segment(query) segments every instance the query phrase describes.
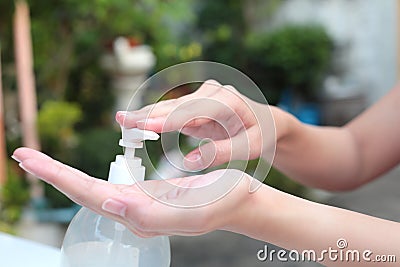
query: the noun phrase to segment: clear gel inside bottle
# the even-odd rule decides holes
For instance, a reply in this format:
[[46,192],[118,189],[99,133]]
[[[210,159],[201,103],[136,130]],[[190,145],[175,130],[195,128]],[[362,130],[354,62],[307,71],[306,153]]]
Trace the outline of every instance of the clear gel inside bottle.
[[[162,236],[151,238],[141,238],[135,235],[123,225],[110,219],[97,214],[86,208],[82,208],[73,219],[69,226],[65,236],[61,251],[61,267],[162,267],[166,267],[170,266],[170,246],[168,237]],[[123,129],[123,138],[119,143],[126,148],[125,156],[117,155],[115,162],[111,163],[109,175],[109,182],[117,184],[132,184],[136,181],[140,181],[144,179],[144,168],[141,164],[141,159],[134,156],[135,148],[142,148],[142,141],[148,139],[155,140],[156,134],[151,132],[134,129]],[[126,160],[131,161],[133,167],[128,170]]]

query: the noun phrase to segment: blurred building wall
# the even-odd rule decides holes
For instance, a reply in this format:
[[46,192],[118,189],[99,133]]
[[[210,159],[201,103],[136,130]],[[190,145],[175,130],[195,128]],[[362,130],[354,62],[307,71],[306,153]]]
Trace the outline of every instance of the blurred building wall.
[[398,0],[392,0],[378,1],[372,0],[290,0],[284,1],[275,14],[273,19],[264,22],[264,28],[274,27],[286,22],[297,23],[316,22],[325,26],[335,41],[340,52],[337,56],[342,68],[341,77],[358,83],[354,90],[362,90],[366,95],[368,104],[373,103],[393,87],[397,79],[397,38],[398,31],[397,8]]

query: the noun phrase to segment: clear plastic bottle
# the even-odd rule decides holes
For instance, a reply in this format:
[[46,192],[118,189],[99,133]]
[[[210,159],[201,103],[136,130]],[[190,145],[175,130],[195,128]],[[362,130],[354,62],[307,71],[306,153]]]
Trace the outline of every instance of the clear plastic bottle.
[[[164,236],[149,238],[141,238],[135,235],[127,229],[124,225],[97,214],[86,208],[82,208],[76,215],[71,222],[65,236],[61,251],[61,267],[141,267],[166,267],[170,266],[170,246],[168,237]],[[141,159],[134,156],[135,149],[143,147],[142,140],[154,140],[158,139],[158,135],[154,132],[123,128],[120,144],[125,147],[125,155],[117,155],[115,162],[111,163],[108,180],[112,183],[117,184],[133,184],[135,181],[131,176],[131,172],[137,182],[144,179],[145,168],[141,164]],[[130,172],[127,166],[127,161],[130,161]]]

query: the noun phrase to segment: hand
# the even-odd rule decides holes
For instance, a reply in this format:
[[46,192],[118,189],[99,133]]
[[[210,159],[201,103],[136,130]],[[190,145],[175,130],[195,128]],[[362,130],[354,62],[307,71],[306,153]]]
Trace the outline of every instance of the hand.
[[[18,161],[23,169],[55,187],[75,202],[88,208],[100,214],[122,223],[138,236],[145,237],[150,237],[158,235],[200,235],[218,229],[236,229],[235,224],[247,217],[241,213],[251,210],[248,206],[252,195],[248,192],[251,176],[236,170],[221,170],[202,175],[168,180],[169,184],[177,185],[172,187],[163,181],[147,181],[133,185],[115,185],[102,180],[91,177],[80,171],[55,160],[44,154],[28,148],[19,148],[13,153],[13,158]],[[174,203],[192,199],[199,196],[193,194],[195,189],[214,182],[218,179],[230,183],[233,177],[237,177],[238,182],[233,189],[221,198],[206,205],[194,208],[182,208],[172,205],[167,205],[162,202]],[[142,191],[142,185],[158,199],[154,199]]]
[[118,112],[115,119],[123,126],[127,128],[137,127],[141,129],[151,130],[159,133],[163,132],[178,131],[190,136],[211,141],[195,149],[186,155],[184,165],[189,169],[195,170],[218,165],[233,160],[245,160],[254,159],[262,156],[271,160],[275,150],[275,134],[274,125],[269,106],[258,103],[242,95],[234,87],[227,85],[223,86],[217,82],[212,80],[204,82],[196,92],[176,99],[163,101],[132,112]]

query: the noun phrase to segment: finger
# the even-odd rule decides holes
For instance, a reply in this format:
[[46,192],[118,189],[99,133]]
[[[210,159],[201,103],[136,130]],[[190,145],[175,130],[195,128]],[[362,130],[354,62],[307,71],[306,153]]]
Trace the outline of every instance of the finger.
[[229,137],[229,135],[226,129],[219,124],[214,121],[209,122],[199,126],[191,126],[185,125],[185,126],[181,131],[182,134],[193,137],[198,139],[202,139],[207,138],[213,140],[220,140],[225,139]]
[[102,180],[93,178],[87,175],[78,174],[78,172],[74,172],[63,164],[55,161],[45,161],[34,158],[24,160],[20,164],[21,168],[36,176],[42,180],[50,184],[70,198],[79,204],[92,208],[98,208],[100,203],[102,203],[101,199],[103,196],[110,195],[117,193],[113,188],[113,186]]
[[[216,229],[219,225],[223,225],[219,216],[225,212],[229,212],[231,207],[237,205],[236,196],[241,196],[237,192],[240,182],[247,176],[244,172],[229,170],[221,170],[194,177],[188,177],[180,178],[178,183],[171,182],[170,186],[170,190],[157,197],[157,200],[153,200],[152,204],[141,207],[138,205],[137,198],[132,197],[121,199],[121,201],[126,201],[128,206],[127,213],[127,217],[132,219],[132,223],[138,231],[149,232],[160,232],[170,234],[175,234],[194,235],[207,232]],[[196,202],[195,199],[207,200],[200,206],[191,206]],[[153,184],[160,185],[160,180]],[[225,220],[227,214],[225,213],[222,220]],[[207,199],[209,195],[212,195],[211,199]],[[248,182],[242,185],[248,186]],[[171,186],[176,183],[178,186]],[[152,191],[152,195],[156,194]],[[164,201],[169,204],[162,203]]]
[[169,99],[171,100],[166,100],[155,103],[144,107],[138,110],[132,111],[118,111],[115,118],[118,123],[126,128],[132,128],[137,127],[136,122],[147,118],[158,117],[162,116],[165,114],[167,114],[170,108],[169,107],[173,106],[177,99]]
[[160,117],[165,117],[183,103],[198,98],[207,98],[213,95],[222,85],[217,82],[213,80],[208,80],[202,84],[198,90],[193,93],[183,96],[177,99],[173,99],[161,101],[157,103],[147,106],[139,110],[130,112],[122,111],[117,112],[116,117],[116,121],[122,126],[126,128],[141,127],[137,125],[137,121],[142,121],[142,126],[144,120]]
[[104,200],[122,191],[116,186],[106,182],[106,181],[94,178],[80,171],[54,160],[48,156],[40,152],[30,149],[20,149],[13,154],[22,160],[21,161],[20,165],[23,169],[53,186],[77,203],[97,211],[101,211],[101,206]]
[[[41,153],[33,149],[25,147],[22,147],[15,150],[12,156],[12,158],[19,162],[25,161],[25,160],[30,158],[35,157],[44,161],[49,160],[53,160],[52,158],[47,155],[43,153]],[[79,175],[85,175],[82,171],[78,170],[67,165],[64,166],[67,168],[72,172]]]
[[225,140],[213,141],[203,145],[187,154],[184,159],[184,165],[187,169],[192,170],[202,170],[212,166],[216,166],[226,162],[230,160],[232,151],[231,144],[231,139],[223,139]]
[[[147,119],[136,123],[139,128],[162,132],[180,131],[186,127],[197,127],[214,121],[222,125],[226,124],[228,118],[235,116],[235,110],[222,101],[217,99],[209,98],[197,98],[181,103],[173,109],[167,116]],[[240,118],[236,119],[240,122]]]
[[19,147],[21,148],[17,148],[13,153],[12,158],[13,158],[19,162],[21,162],[29,158],[35,157],[39,159],[45,160],[49,160],[52,158],[47,155],[43,153],[39,153],[35,150],[30,148],[24,147]]
[[[189,233],[195,231],[205,223],[201,218],[206,212],[201,209],[186,209],[163,203],[163,201],[169,202],[170,201],[188,201],[195,196],[191,190],[211,183],[218,178],[209,173],[208,175],[187,177],[176,179],[169,179],[168,182],[164,181],[147,181],[144,185],[144,190],[152,195],[154,198],[147,197],[146,199],[143,199],[144,196],[138,196],[132,197],[125,195],[116,196],[115,200],[125,203],[127,207],[126,214],[126,218],[130,225],[137,231],[145,235],[157,232],[168,233],[174,233],[180,231]],[[196,223],[189,219],[196,217]],[[201,220],[200,226],[193,227]]]
[[[214,121],[209,118],[190,118],[191,114],[183,117],[179,116],[161,117],[153,118],[149,118],[146,120],[138,121],[137,126],[139,129],[148,130],[160,133],[167,132],[176,131],[176,130],[180,131],[184,131],[184,129],[189,128],[199,127]],[[182,112],[186,112],[183,109]]]
[[221,85],[218,81],[211,79],[210,79],[206,81],[193,93],[194,96],[199,97],[209,97],[215,94],[218,89],[222,87],[222,83]]
[[184,159],[184,166],[190,170],[202,170],[206,168],[217,166],[230,161],[235,160],[248,160],[254,158],[257,152],[252,151],[258,148],[253,148],[250,141],[253,135],[253,134],[249,136],[249,134],[246,130],[237,135],[226,139],[214,141],[209,142],[195,149],[186,155]]
[[[219,86],[217,89],[213,88],[211,93],[208,85],[203,85],[203,93],[194,98],[189,98],[184,101],[177,101],[169,113],[158,117],[151,117],[137,122],[137,127],[158,132],[180,131],[185,127],[194,127],[204,125],[212,121],[215,121],[222,125],[232,127],[224,127],[227,129],[236,129],[245,126],[250,126],[254,120],[253,116],[249,118],[248,113],[252,114],[246,99],[240,96],[236,90],[231,86]],[[207,93],[209,94],[206,98]]]

